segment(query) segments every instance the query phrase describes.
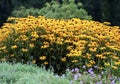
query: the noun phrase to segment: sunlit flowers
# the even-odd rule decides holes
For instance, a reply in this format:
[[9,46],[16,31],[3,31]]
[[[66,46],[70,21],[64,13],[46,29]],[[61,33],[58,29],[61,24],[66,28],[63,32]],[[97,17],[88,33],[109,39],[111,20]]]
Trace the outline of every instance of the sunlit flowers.
[[[71,64],[77,64],[79,65],[77,66],[82,67],[82,65],[85,65],[87,69],[88,68],[94,67],[94,65],[98,66],[98,70],[101,70],[106,68],[119,69],[120,67],[120,30],[119,26],[107,26],[110,24],[107,22],[102,23],[94,21],[82,20],[77,18],[67,19],[69,20],[57,19],[52,19],[46,18],[42,16],[37,17],[31,16],[29,16],[25,18],[10,18],[7,20],[14,20],[15,23],[5,23],[0,30],[0,40],[1,44],[0,45],[0,49],[1,59],[7,57],[5,56],[15,55],[10,58],[11,59],[7,58],[6,60],[9,59],[9,60],[13,59],[17,61],[20,61],[24,59],[25,62],[30,61],[33,63],[40,65],[41,64],[47,65],[50,64],[53,66],[56,66],[53,64],[58,64],[60,69],[67,64],[68,67],[69,65],[73,68],[74,66],[75,65],[71,66]],[[54,62],[56,63],[51,63]]]
[[29,46],[31,48],[33,48],[35,46],[34,43],[30,43]]
[[50,64],[46,61],[43,63],[46,65]]
[[66,57],[64,57],[62,58],[61,59],[62,62],[66,62]]
[[24,52],[28,52],[28,49],[26,48],[22,48],[21,51]]
[[46,56],[40,56],[39,59],[42,60],[46,60]]
[[16,49],[17,47],[17,45],[13,45],[12,47],[11,45],[11,49]]

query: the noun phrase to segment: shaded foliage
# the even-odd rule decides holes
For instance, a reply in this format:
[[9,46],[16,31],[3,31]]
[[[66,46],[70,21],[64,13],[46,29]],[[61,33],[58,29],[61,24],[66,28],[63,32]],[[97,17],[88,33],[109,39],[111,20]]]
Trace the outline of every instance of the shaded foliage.
[[4,22],[6,22],[7,19],[10,15],[12,11],[12,5],[11,0],[1,0],[0,3],[0,26],[2,26]]
[[111,25],[120,25],[119,21],[120,23],[120,6],[119,8],[120,4],[120,0],[74,0],[77,2],[75,3],[82,2],[83,4],[85,5],[83,5],[86,10],[87,10],[90,15],[92,15],[94,21],[95,20],[102,22],[106,21],[111,22]]

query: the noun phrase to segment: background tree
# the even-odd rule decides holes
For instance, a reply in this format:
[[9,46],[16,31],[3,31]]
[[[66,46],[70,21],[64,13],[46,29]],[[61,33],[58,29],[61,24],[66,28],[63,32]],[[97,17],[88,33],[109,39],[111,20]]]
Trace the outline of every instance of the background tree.
[[9,17],[12,12],[12,1],[10,0],[0,0],[0,26],[2,26],[5,21],[6,23],[7,18]]
[[74,0],[77,2],[75,3],[82,2],[83,3],[83,7],[88,11],[88,14],[92,15],[94,21],[95,20],[102,22],[106,21],[111,22],[111,25],[120,25],[120,0]]
[[120,25],[120,0],[102,0],[103,4],[102,2],[102,7],[103,17],[102,17],[104,21],[108,21],[112,23],[112,25]]
[[93,18],[89,15],[88,14],[86,10],[84,9],[83,8],[82,2],[81,4],[80,2],[76,4],[75,5],[74,0],[53,0],[50,2],[46,2],[45,6],[41,8],[33,8],[35,7],[28,8],[24,6],[19,7],[19,9],[13,11],[12,16],[19,17],[27,17],[28,15],[39,16],[41,15],[49,18],[53,18],[60,19],[62,18],[67,19],[75,17],[76,18],[85,19],[89,20]]

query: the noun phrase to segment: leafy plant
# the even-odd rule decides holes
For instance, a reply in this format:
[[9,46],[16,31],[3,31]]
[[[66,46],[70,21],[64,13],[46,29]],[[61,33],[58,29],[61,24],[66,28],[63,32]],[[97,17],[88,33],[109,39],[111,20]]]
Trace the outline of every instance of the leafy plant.
[[58,19],[65,18],[63,19],[75,18],[73,17],[77,18],[90,20],[93,18],[89,15],[88,15],[87,11],[84,9],[83,8],[82,3],[75,4],[74,0],[69,0],[69,3],[67,0],[63,0],[63,3],[61,4],[56,1],[57,0],[52,0],[50,3],[48,2],[47,1],[44,7],[39,9],[38,8],[30,7],[32,8],[27,8],[23,6],[19,7],[19,9],[13,11],[12,16],[19,17],[27,17],[28,15],[39,16],[43,15],[44,16],[50,18],[54,18]]
[[19,63],[15,64],[5,63],[0,63],[0,68],[1,66],[0,71],[0,83],[5,84],[28,84],[26,83],[33,84],[41,84],[39,83],[44,84],[62,84],[60,83],[64,84],[68,84],[69,82],[69,80],[61,78],[59,78],[59,79],[54,76],[53,72],[49,71],[49,70],[47,71],[43,68],[39,68],[33,65],[23,65]]

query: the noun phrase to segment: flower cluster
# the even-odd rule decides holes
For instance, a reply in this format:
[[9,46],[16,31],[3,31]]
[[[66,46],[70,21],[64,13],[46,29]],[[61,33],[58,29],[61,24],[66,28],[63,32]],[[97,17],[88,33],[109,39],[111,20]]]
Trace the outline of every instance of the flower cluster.
[[[23,60],[25,62],[30,61],[39,65],[43,64],[51,66],[52,65],[56,71],[57,72],[59,72],[65,68],[64,71],[68,66],[72,68],[76,67],[81,67],[84,65],[89,68],[94,66],[98,66],[98,70],[106,69],[115,70],[120,69],[120,31],[119,26],[107,26],[107,22],[103,23],[98,22],[94,21],[85,20],[81,20],[77,18],[74,18],[67,20],[60,19],[60,20],[46,18],[42,16],[37,17],[29,16],[26,18],[16,18],[12,17],[7,20],[12,23],[5,23],[0,30],[0,51],[1,59],[19,61]],[[57,70],[58,67],[62,67],[58,69]]]

